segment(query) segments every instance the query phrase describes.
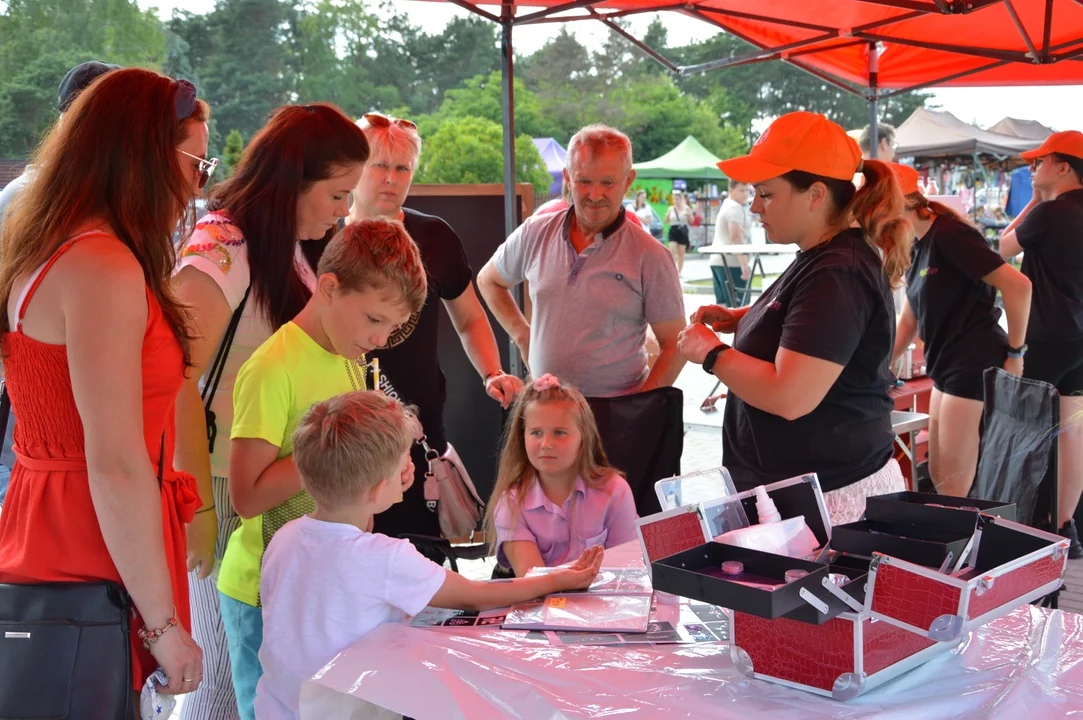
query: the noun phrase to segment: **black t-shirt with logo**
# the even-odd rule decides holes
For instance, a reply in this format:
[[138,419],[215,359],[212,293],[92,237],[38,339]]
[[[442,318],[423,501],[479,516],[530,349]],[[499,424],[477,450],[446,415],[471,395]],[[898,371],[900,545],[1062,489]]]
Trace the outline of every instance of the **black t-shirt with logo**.
[[[442,219],[403,207],[405,228],[418,247],[428,278],[428,292],[425,306],[389,338],[388,347],[371,352],[370,358],[379,358],[381,375],[380,389],[386,394],[416,407],[430,447],[441,453],[447,448],[443,414],[446,398],[446,381],[439,364],[438,349],[438,332],[441,301],[457,299],[469,286],[474,276],[461,242],[454,230]],[[415,465],[415,484],[407,491],[405,500],[375,517],[375,530],[391,535],[410,532],[439,535],[437,515],[425,508],[423,494],[424,452],[416,444],[411,454]]]
[[1034,341],[1066,343],[1083,339],[1083,189],[1077,189],[1035,206],[1016,229],[1016,237],[1024,253],[1021,270],[1032,282],[1032,299],[1027,336],[1027,341]]
[[941,389],[949,392],[956,383],[979,384],[983,369],[1003,364],[1008,343],[1007,335],[998,324],[1001,312],[995,305],[996,289],[981,279],[1004,264],[1004,260],[988,246],[979,232],[955,217],[938,216],[926,234],[913,245],[912,264],[906,275],[908,301],[918,322],[918,333],[924,343],[928,374]]
[[739,490],[813,471],[817,473],[824,492],[844,487],[875,473],[892,458],[894,437],[890,417],[894,405],[887,392],[894,379],[889,368],[895,325],[892,294],[877,251],[868,244],[859,230],[846,230],[828,242],[798,254],[792,264],[756,302],[738,324],[734,348],[753,357],[773,363],[779,347],[845,366],[839,377],[815,410],[793,422],[750,406],[731,391],[727,399],[723,429],[724,461]]

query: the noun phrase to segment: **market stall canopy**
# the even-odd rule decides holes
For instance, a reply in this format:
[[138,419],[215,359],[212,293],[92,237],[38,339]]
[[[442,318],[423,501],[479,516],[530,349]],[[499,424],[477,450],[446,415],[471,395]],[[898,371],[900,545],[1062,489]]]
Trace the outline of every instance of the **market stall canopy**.
[[[613,22],[614,18],[663,11],[679,12],[713,25],[761,49],[738,58],[730,58],[691,67],[678,67],[653,50],[650,54],[680,74],[777,59],[822,76],[828,81],[863,89],[872,86],[902,90],[918,87],[1083,84],[1083,4],[1075,0],[834,0],[825,3],[806,0],[616,0],[506,0],[502,3],[482,0],[448,0],[496,21],[516,25],[583,20],[602,21],[615,31],[634,41],[632,36]],[[879,49],[878,73],[870,73],[869,47],[875,43]]]
[[895,154],[900,157],[935,158],[950,158],[961,157],[970,159],[977,155],[987,155],[999,159],[1015,158],[1022,162],[1018,157],[1021,152],[1037,148],[1042,140],[1025,139],[988,131],[967,123],[946,111],[935,111],[919,108],[897,129],[895,140],[899,144]]
[[632,165],[639,178],[721,179],[727,178],[718,168],[716,164],[722,160],[710,152],[694,136],[688,136],[671,151],[653,160]]
[[1053,134],[1053,130],[1036,121],[1006,117],[988,129],[991,131],[1015,137],[1039,141],[1044,141],[1049,135]]
[[560,194],[563,178],[563,170],[566,164],[566,150],[554,138],[534,138],[533,142],[539,153],[553,181],[549,187],[550,195]]

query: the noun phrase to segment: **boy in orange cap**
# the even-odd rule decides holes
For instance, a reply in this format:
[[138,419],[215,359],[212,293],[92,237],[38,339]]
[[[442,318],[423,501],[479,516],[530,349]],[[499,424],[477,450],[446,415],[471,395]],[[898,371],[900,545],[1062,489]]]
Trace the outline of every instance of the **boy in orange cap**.
[[[894,341],[895,312],[890,286],[899,284],[910,259],[910,226],[902,218],[903,198],[889,165],[871,159],[863,163],[857,143],[825,116],[799,111],[778,118],[759,139],[749,155],[721,162],[720,167],[731,180],[753,184],[756,191],[751,211],[760,216],[769,242],[795,244],[801,249],[792,264],[750,308],[731,309],[711,305],[696,312],[678,343],[684,357],[723,381],[729,390],[722,438],[726,464],[740,490],[808,472],[817,472],[833,524],[855,521],[864,511],[864,497],[906,489],[894,452],[889,388],[895,381],[888,365]],[[714,331],[735,334],[733,349],[719,340]],[[862,189],[856,190],[852,179],[859,170],[865,175]]]
[[1024,376],[1053,384],[1061,395],[1060,415],[1063,425],[1058,438],[1059,510],[1058,525],[1061,534],[1071,540],[1069,556],[1074,559],[1083,557],[1073,518],[1083,487],[1083,316],[1083,133],[1074,130],[1052,134],[1038,149],[1021,154],[1032,166],[1035,196],[1000,238],[1000,253],[1007,259],[1025,251],[1020,269],[1033,283],[1033,298],[1027,336],[1027,352]]

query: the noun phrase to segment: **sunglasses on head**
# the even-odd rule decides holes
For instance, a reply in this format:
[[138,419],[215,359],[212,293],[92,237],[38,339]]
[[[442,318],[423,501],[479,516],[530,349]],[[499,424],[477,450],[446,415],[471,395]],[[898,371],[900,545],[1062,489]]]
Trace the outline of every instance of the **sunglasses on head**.
[[392,118],[379,113],[370,113],[363,116],[363,118],[370,126],[384,128],[394,125],[406,129],[416,131],[418,126],[411,121],[399,118]]
[[194,160],[198,161],[198,167],[200,175],[198,186],[201,189],[205,188],[214,171],[217,167],[219,162],[218,158],[205,159],[191,154],[177,148],[178,152]]

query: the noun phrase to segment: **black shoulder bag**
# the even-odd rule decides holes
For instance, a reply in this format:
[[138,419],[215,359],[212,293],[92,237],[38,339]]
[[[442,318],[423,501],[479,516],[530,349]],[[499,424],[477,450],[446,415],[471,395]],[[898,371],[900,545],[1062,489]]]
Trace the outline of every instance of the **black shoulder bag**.
[[216,419],[215,413],[210,409],[224,370],[224,367],[251,289],[249,285],[242,300],[234,312],[224,334],[214,361],[208,373],[201,395],[205,410],[208,438],[209,452],[213,454],[217,434]]
[[[137,714],[133,696],[131,644],[132,601],[123,587],[114,581],[0,584],[0,718],[32,718],[106,720],[134,720]],[[12,406],[7,389],[0,380],[0,438],[6,431]],[[164,434],[158,467],[158,483],[162,485],[165,447]]]

